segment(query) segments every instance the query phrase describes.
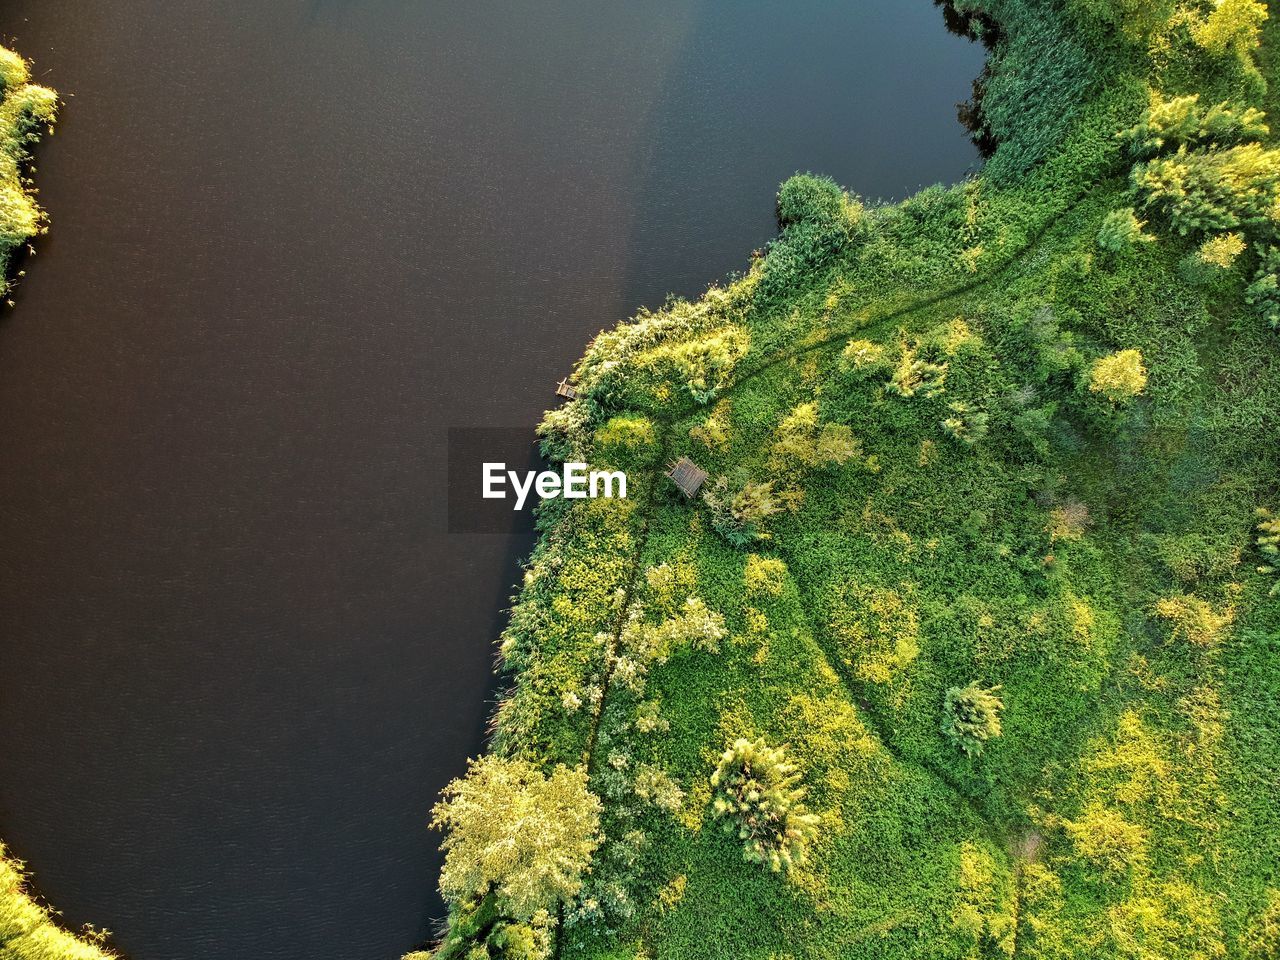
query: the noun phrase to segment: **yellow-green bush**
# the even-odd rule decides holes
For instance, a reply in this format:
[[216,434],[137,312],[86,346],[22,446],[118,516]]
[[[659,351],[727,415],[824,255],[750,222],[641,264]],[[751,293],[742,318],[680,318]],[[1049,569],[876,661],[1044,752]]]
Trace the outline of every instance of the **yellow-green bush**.
[[4,271],[15,249],[28,241],[44,229],[44,215],[35,202],[33,189],[22,177],[21,168],[41,130],[49,128],[55,117],[57,98],[51,89],[29,83],[29,72],[25,61],[12,52],[0,48],[0,84],[2,88],[0,104],[0,274]]

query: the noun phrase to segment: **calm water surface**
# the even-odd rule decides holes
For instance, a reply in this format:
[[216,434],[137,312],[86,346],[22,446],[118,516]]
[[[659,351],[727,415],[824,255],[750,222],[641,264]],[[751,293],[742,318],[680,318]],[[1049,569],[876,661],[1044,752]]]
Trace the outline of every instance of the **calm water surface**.
[[440,787],[480,750],[492,697],[491,648],[527,537],[446,535],[444,439],[448,426],[532,426],[590,335],[673,291],[694,295],[772,237],[775,184],[798,168],[827,172],[864,195],[899,198],[923,184],[960,178],[976,161],[953,109],[981,67],[982,50],[945,32],[941,15],[927,0],[649,0],[627,3],[592,0],[8,0],[0,29],[68,100],[57,135],[39,149],[38,186],[54,221],[0,330],[0,830],[71,924],[106,924],[134,960],[390,960],[423,939],[443,909],[433,890],[439,861],[424,819]]

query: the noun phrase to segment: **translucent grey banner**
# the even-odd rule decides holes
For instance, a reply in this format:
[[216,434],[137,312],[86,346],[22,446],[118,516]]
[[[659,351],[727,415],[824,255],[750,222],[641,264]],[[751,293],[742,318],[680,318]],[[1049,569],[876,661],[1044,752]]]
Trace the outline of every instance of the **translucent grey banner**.
[[[551,468],[538,452],[535,434],[531,428],[454,427],[448,429],[448,533],[455,534],[528,534],[533,531],[533,509],[540,500],[535,490],[527,488],[522,504],[519,488],[527,476]],[[486,487],[492,496],[485,497]]]

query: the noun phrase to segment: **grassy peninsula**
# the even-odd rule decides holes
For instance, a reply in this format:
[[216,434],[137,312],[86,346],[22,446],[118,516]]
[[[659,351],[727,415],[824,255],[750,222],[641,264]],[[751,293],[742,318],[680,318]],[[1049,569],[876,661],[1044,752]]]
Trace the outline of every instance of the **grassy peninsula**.
[[[979,177],[875,208],[821,176],[798,175],[780,189],[778,237],[742,276],[598,336],[575,371],[578,398],[548,414],[541,430],[548,455],[629,471],[630,500],[549,501],[500,652],[509,690],[497,711],[492,746],[434,811],[448,853],[441,884],[452,911],[437,957],[653,960],[990,957],[1191,960],[1280,957],[1280,580],[1274,568],[1280,531],[1280,133],[1275,72],[1280,34],[1259,0],[959,0],[947,15],[990,45],[975,122],[994,152]],[[688,500],[663,476],[665,463],[688,455],[711,475],[697,499]]]
[[[31,83],[28,63],[13,52],[0,48],[0,278],[0,294],[7,294],[15,276],[14,259],[26,245],[45,229],[45,217],[35,200],[35,191],[29,178],[30,148],[43,132],[51,132],[57,104],[56,94],[51,89]],[[0,957],[4,960],[108,960],[97,935],[78,937],[64,930],[47,907],[36,901],[28,890],[22,865],[12,859],[0,844]]]

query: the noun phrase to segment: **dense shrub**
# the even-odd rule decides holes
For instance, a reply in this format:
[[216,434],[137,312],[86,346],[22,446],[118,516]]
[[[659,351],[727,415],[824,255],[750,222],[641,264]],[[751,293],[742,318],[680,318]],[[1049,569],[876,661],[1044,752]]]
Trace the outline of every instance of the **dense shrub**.
[[1269,131],[1263,112],[1253,107],[1237,107],[1223,101],[1206,108],[1201,106],[1199,94],[1164,99],[1153,92],[1150,104],[1139,123],[1122,134],[1129,143],[1131,153],[1138,158],[1149,158],[1168,150],[1206,146],[1212,144],[1221,146],[1232,145],[1265,137]]
[[1145,859],[1147,844],[1146,832],[1142,827],[1127,820],[1118,812],[1098,804],[1090,804],[1077,819],[1065,821],[1063,825],[1080,857],[1093,866],[1109,872],[1121,872]]
[[1247,57],[1259,44],[1261,26],[1268,16],[1267,7],[1259,0],[1218,0],[1212,6],[1205,20],[1196,26],[1192,33],[1196,42],[1212,53],[1221,54],[1231,51],[1242,57]]
[[51,125],[55,117],[57,98],[52,90],[29,83],[29,71],[25,61],[11,52],[0,48],[0,83],[3,87],[0,103],[0,276],[14,250],[44,230],[44,216],[34,201],[33,192],[21,177],[21,167],[28,157],[31,146],[39,137],[39,132]]
[[948,366],[946,362],[936,362],[923,357],[918,343],[909,343],[905,339],[899,342],[898,358],[891,371],[890,378],[885,384],[885,391],[904,398],[918,397],[924,400],[945,393],[945,382]]
[[842,365],[844,369],[852,370],[860,376],[868,376],[873,373],[884,369],[886,364],[886,351],[882,345],[864,339],[857,339],[849,341],[842,354]]
[[798,406],[782,420],[776,432],[776,438],[772,447],[773,459],[781,465],[792,464],[807,467],[830,467],[839,466],[861,456],[863,449],[847,425],[830,423],[820,424],[816,404],[808,403]]
[[1195,256],[1199,262],[1210,268],[1227,271],[1247,248],[1243,236],[1238,233],[1225,233],[1210,237],[1201,243],[1196,252]]
[[754,482],[746,471],[738,469],[719,477],[705,490],[703,497],[710,511],[714,528],[734,546],[744,547],[758,540],[769,539],[764,527],[764,520],[781,511],[782,507],[774,495],[772,481]]
[[951,687],[946,692],[943,710],[944,716],[943,731],[962,752],[971,757],[981,755],[988,741],[1000,736],[1002,732],[1000,714],[1003,708],[1003,702],[997,695],[999,687],[985,688],[975,681],[963,687]]
[[1256,142],[1218,150],[1193,152],[1180,149],[1176,154],[1137,164],[1132,175],[1134,186],[1143,197],[1142,206],[1165,216],[1176,231],[1183,235],[1202,232],[1267,226],[1280,198],[1280,151],[1265,148]]
[[492,895],[502,915],[524,922],[576,895],[599,840],[600,801],[588,790],[585,771],[558,765],[548,777],[528,761],[490,756],[471,761],[466,776],[447,785],[433,812],[432,826],[447,832],[442,845],[446,857],[440,880],[440,891],[451,904],[466,903]]
[[799,281],[810,271],[829,262],[833,256],[842,251],[859,230],[864,216],[862,204],[847,195],[831,178],[798,173],[783,183],[778,193],[777,212],[780,234],[770,245],[759,274],[758,294],[765,302],[775,297],[783,290]]
[[1103,220],[1097,235],[1098,246],[1106,252],[1114,254],[1122,253],[1139,242],[1154,242],[1154,237],[1142,231],[1147,222],[1138,219],[1132,207],[1126,207],[1109,213]]
[[777,216],[779,227],[784,230],[796,224],[807,223],[823,229],[839,229],[847,223],[846,210],[848,198],[842,189],[829,177],[806,173],[795,175],[784,182],[779,189],[777,200]]
[[1280,328],[1280,248],[1268,244],[1259,251],[1259,264],[1251,282],[1246,289],[1245,296],[1246,303],[1251,307],[1257,316],[1273,328]]
[[766,595],[777,596],[782,592],[786,568],[785,563],[779,559],[749,554],[744,567],[744,584],[749,595]]
[[1145,40],[1165,27],[1173,14],[1175,6],[1174,0],[1069,0],[1070,6],[1085,17],[1114,30],[1135,41]]
[[713,792],[712,816],[725,821],[725,829],[742,841],[744,859],[766,865],[775,872],[791,869],[804,861],[809,840],[815,835],[820,818],[807,812],[802,802],[804,791],[799,785],[800,776],[782,748],[769,746],[763,739],[752,741],[740,737],[725,750],[711,778]]
[[965,446],[973,446],[985,437],[989,428],[989,415],[983,410],[963,401],[955,401],[948,404],[948,415],[940,424],[945,434]]
[[827,626],[836,644],[841,661],[860,681],[873,684],[891,684],[919,655],[919,615],[902,589],[849,581],[836,589],[829,605]]
[[1202,599],[1187,594],[1161,598],[1155,605],[1155,613],[1169,623],[1173,639],[1204,647],[1215,646],[1221,642],[1234,619],[1234,613],[1229,608],[1220,613]]
[[1141,394],[1147,384],[1147,373],[1140,350],[1126,349],[1098,358],[1089,369],[1088,391],[1100,394],[1115,403],[1124,403]]

